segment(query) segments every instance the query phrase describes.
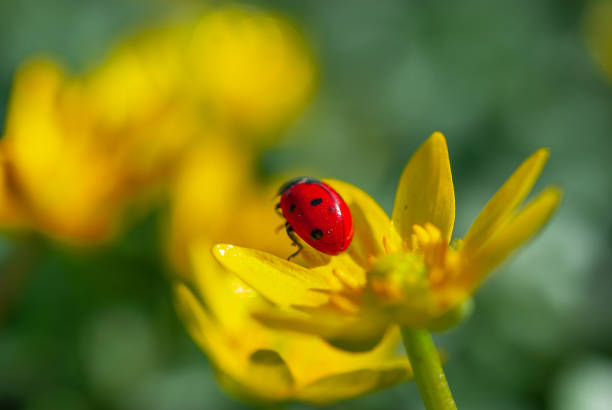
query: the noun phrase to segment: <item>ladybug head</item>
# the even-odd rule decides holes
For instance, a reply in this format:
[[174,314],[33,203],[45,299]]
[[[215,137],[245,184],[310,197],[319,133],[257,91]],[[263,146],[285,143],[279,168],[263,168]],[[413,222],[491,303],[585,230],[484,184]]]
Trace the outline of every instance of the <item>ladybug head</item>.
[[299,183],[316,184],[318,184],[322,182],[318,180],[310,177],[300,176],[301,177],[296,177],[289,180],[284,183],[280,188],[277,194],[277,195],[281,195],[291,187]]

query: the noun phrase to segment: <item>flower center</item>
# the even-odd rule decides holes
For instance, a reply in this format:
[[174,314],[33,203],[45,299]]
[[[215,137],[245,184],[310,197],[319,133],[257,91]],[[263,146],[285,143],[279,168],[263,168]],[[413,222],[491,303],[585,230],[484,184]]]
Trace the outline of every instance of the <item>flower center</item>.
[[403,252],[389,255],[379,259],[368,275],[368,281],[369,287],[373,294],[377,296],[379,300],[385,304],[401,304],[417,292],[422,292],[428,289],[429,285],[427,275],[427,270],[422,255],[415,253],[407,253]]

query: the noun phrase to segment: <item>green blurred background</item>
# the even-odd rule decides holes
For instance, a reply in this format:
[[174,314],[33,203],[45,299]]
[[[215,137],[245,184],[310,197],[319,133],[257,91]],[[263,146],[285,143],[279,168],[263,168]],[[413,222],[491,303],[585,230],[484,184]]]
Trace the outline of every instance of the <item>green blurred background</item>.
[[[448,140],[457,198],[456,236],[462,236],[483,205],[518,164],[540,146],[549,146],[552,155],[539,184],[560,183],[566,194],[561,208],[544,232],[517,257],[500,269],[476,296],[476,312],[465,324],[436,338],[448,356],[447,375],[460,409],[612,409],[612,216],[610,209],[612,197],[612,85],[589,55],[584,36],[584,15],[588,3],[575,0],[534,2],[529,0],[441,2],[384,1],[314,2],[277,0],[249,3],[287,15],[307,37],[320,66],[320,86],[306,112],[289,129],[281,143],[262,157],[262,171],[272,174],[297,168],[352,182],[367,191],[389,211],[402,168],[414,150],[435,129],[443,132]],[[249,407],[226,395],[217,385],[204,355],[195,347],[175,315],[165,272],[158,214],[141,218],[117,242],[84,253],[42,244],[37,255],[29,255],[28,272],[0,323],[0,409],[236,409]],[[52,54],[78,71],[102,59],[112,44],[146,24],[201,9],[210,3],[158,1],[0,0],[0,124],[4,115],[13,75],[20,62],[35,53]],[[359,399],[332,405],[332,409],[422,408],[416,385],[410,383]],[[0,263],[6,267],[14,263],[15,244],[0,236]],[[309,407],[294,403],[291,410]]]

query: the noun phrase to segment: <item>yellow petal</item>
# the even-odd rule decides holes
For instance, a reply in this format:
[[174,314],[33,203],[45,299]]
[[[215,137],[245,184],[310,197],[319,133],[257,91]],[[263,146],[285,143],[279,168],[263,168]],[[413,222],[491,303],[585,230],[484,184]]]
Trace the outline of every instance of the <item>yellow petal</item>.
[[267,326],[278,329],[290,330],[322,337],[333,345],[347,351],[360,352],[369,351],[379,344],[390,323],[384,318],[379,316],[362,316],[358,315],[352,316],[324,309],[311,311],[307,314],[300,314],[292,312],[285,312],[277,310],[268,309],[255,312],[252,316]]
[[329,290],[340,287],[339,281],[327,270],[310,270],[297,264],[261,251],[229,245],[221,244],[213,247],[213,254],[220,263],[267,299],[280,307],[290,309],[293,305],[314,306],[321,305],[327,301],[328,296],[312,289],[325,289]]
[[404,170],[400,180],[395,199],[392,217],[392,222],[403,240],[404,245],[408,250],[411,246],[410,241],[413,226],[431,223],[440,229],[443,237],[450,241],[455,217],[455,198],[447,146],[444,136],[436,131],[416,152],[412,157]]
[[[334,348],[317,337],[307,336],[309,342],[297,344],[284,356],[304,392],[297,392],[299,400],[317,403],[329,402],[358,396],[382,387],[381,379],[385,379],[390,383],[396,383],[404,379],[412,374],[411,367],[402,349],[398,349],[401,344],[401,336],[398,327],[391,327],[382,340],[373,350],[363,353],[353,353]],[[378,382],[372,383],[361,383],[353,389],[349,389],[343,382],[347,380],[347,375],[362,371],[368,372]],[[400,374],[393,378],[387,372],[395,368]],[[299,377],[307,373],[308,377]],[[381,377],[387,373],[389,377]]]
[[532,189],[540,174],[545,164],[549,154],[547,149],[542,148],[537,151],[522,163],[492,198],[480,213],[468,231],[464,239],[463,247],[466,251],[471,250],[475,251],[498,229],[511,218],[515,211],[520,205]]
[[348,183],[338,180],[326,179],[325,182],[335,189],[345,201],[349,207],[353,218],[354,230],[354,238],[350,246],[347,251],[350,256],[362,266],[369,268],[372,258],[384,255],[383,236],[388,232],[390,224],[390,219],[386,213],[375,200],[362,190]]
[[472,258],[471,262],[472,268],[464,274],[460,275],[459,279],[466,288],[473,288],[479,284],[486,274],[499,264],[517,248],[539,231],[552,215],[558,206],[562,196],[560,189],[556,188],[547,188],[514,217],[506,226],[501,229],[488,241],[482,247]]
[[179,283],[174,283],[174,289],[175,301],[177,310],[190,335],[199,346],[210,355],[218,375],[220,381],[227,390],[237,395],[251,400],[275,402],[288,399],[293,391],[295,382],[291,372],[284,361],[278,353],[265,348],[265,340],[260,333],[254,334],[252,329],[246,328],[249,337],[240,337],[233,333],[228,333],[221,324],[216,321],[204,310],[203,305],[186,285]]
[[198,345],[204,347],[208,347],[208,342],[207,338],[209,328],[214,327],[214,322],[209,314],[203,309],[201,303],[187,286],[176,281],[173,285],[174,299],[176,308],[188,332]]
[[224,270],[215,259],[211,252],[211,245],[207,240],[193,245],[191,251],[192,271],[189,276],[198,294],[205,302],[206,308],[214,318],[223,324],[225,328],[238,330],[254,322],[250,314],[252,310],[265,308],[270,305],[259,294],[249,287],[235,275]]
[[374,349],[365,353],[352,353],[330,347],[328,352],[321,348],[319,353],[326,353],[328,358],[316,357],[311,358],[314,368],[328,367],[327,371],[318,378],[312,378],[298,394],[299,400],[320,404],[354,397],[371,392],[404,380],[412,375],[411,367],[404,353],[398,354],[398,349],[401,344],[401,336],[398,328],[394,326],[387,331],[381,343]]
[[389,387],[409,377],[411,373],[407,366],[397,365],[386,368],[383,367],[375,369],[361,369],[341,374],[333,375],[319,380],[303,389],[299,394],[300,400],[321,405],[330,403],[336,401],[355,397]]

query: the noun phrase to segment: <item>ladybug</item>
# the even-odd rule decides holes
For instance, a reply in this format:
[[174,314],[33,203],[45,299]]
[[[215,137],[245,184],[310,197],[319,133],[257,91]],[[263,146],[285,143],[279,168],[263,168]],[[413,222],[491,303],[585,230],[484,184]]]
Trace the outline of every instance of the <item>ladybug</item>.
[[302,246],[295,236],[296,234],[309,245],[321,252],[331,255],[336,255],[347,249],[352,240],[354,232],[353,219],[347,204],[335,190],[322,181],[308,177],[296,177],[283,184],[279,190],[280,201],[276,206],[277,212],[286,219],[285,226],[288,235],[298,250],[287,258],[290,259],[301,252]]

